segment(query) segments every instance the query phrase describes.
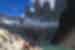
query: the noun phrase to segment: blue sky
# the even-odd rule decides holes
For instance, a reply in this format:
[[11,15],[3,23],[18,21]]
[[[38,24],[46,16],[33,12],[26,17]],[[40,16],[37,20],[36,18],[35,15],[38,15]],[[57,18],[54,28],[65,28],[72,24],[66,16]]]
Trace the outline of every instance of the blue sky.
[[27,2],[25,2],[29,0],[0,0],[0,13],[5,13],[12,16],[19,16],[24,13],[24,9]]

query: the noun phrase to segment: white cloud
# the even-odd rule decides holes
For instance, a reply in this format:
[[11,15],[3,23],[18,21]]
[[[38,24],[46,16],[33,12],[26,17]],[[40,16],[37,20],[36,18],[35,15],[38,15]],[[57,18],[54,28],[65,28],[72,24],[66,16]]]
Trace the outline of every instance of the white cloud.
[[55,4],[56,0],[39,0],[40,5],[42,8],[45,2],[49,2],[50,8],[52,11],[55,7]]
[[54,10],[56,2],[56,0],[48,0],[48,1],[50,5],[50,9],[53,10]]

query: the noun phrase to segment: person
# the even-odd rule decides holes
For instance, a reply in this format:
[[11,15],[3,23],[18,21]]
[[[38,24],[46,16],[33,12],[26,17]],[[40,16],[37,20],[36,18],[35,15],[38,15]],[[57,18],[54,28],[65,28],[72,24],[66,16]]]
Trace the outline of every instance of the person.
[[75,44],[74,42],[75,38],[74,40],[75,36],[75,33],[74,35],[75,29],[75,21],[74,23],[75,19],[74,16],[75,18],[75,11],[74,7],[75,9],[74,3],[75,5],[75,1],[71,0],[72,1],[68,0],[67,0],[68,4],[67,5],[67,12],[65,13],[64,22],[65,28],[67,31],[66,30],[67,34],[68,35],[64,36],[68,38],[64,40],[67,42],[63,45],[65,45],[65,47],[70,48],[75,48]]

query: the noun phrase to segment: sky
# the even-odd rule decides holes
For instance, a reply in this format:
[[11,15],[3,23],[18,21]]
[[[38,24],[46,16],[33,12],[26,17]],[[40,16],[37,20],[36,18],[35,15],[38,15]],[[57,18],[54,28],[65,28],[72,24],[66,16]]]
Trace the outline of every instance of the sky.
[[[26,7],[27,6],[33,7],[32,6],[32,0],[0,0],[0,13],[2,13],[6,14],[10,16],[21,16],[25,13]],[[63,3],[64,0],[59,0],[57,1],[58,5],[57,3],[58,7],[57,5],[58,8],[61,7],[61,4],[59,3]],[[35,0],[33,0],[33,1],[34,1]],[[63,7],[64,6],[62,6],[62,7]]]
[[28,0],[0,0],[0,13],[4,13],[9,15],[10,16],[21,16],[21,14],[24,14],[24,9]]

